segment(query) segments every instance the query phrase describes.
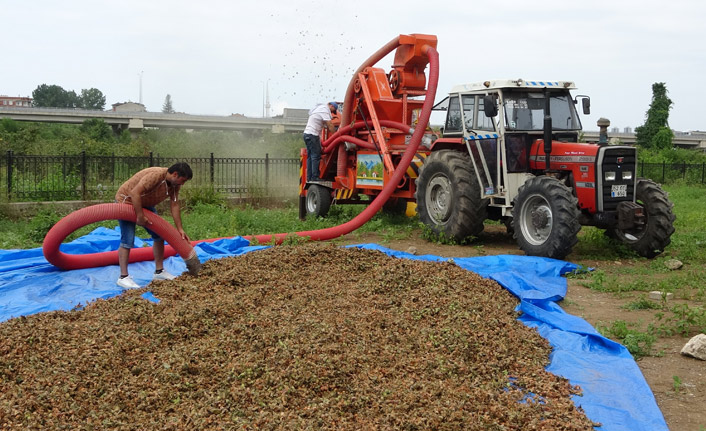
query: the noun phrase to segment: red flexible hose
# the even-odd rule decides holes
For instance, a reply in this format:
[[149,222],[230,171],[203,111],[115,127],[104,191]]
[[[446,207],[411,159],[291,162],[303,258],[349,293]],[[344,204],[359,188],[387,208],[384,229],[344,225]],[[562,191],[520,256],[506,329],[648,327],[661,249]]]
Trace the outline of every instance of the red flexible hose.
[[[118,219],[135,221],[136,217],[132,205],[122,204],[100,204],[76,211],[63,218],[48,232],[43,244],[43,252],[49,262],[62,269],[72,269],[87,268],[110,265],[118,262],[117,251],[106,252],[83,255],[68,255],[59,251],[60,244],[70,233],[83,226],[103,220]],[[439,73],[438,53],[435,48],[427,45],[424,50],[429,59],[430,70],[428,87],[417,125],[414,129],[410,142],[391,178],[377,197],[358,215],[350,221],[334,227],[310,231],[297,232],[296,235],[314,240],[329,240],[349,233],[366,223],[379,211],[395,190],[415,155],[426,129],[434,102],[437,88]],[[167,241],[171,246],[165,246],[165,258],[179,253],[185,260],[192,274],[197,273],[200,265],[192,246],[202,242],[212,242],[230,237],[217,238],[188,242],[184,241],[174,227],[156,214],[145,211],[146,216],[153,224],[149,227]],[[373,65],[399,45],[399,37],[386,45],[367,60],[359,69],[360,72],[366,67]],[[280,244],[289,233],[244,236],[249,240],[255,239],[262,244],[273,243]],[[364,124],[360,122],[350,126],[345,126],[324,143],[332,148],[347,140],[338,138]],[[149,260],[153,259],[153,253],[151,248],[132,249],[130,256],[130,262]],[[386,127],[393,127],[403,131],[413,130],[408,125],[383,119],[380,124]],[[347,90],[345,106],[352,106],[353,87],[357,71]],[[351,120],[344,112],[343,125]]]
[[[134,207],[130,204],[107,203],[90,206],[73,212],[63,218],[50,229],[43,242],[43,253],[47,261],[62,269],[76,269],[105,266],[117,263],[118,259],[117,251],[112,251],[81,255],[66,254],[60,251],[59,246],[67,236],[79,228],[100,221],[114,219],[136,222]],[[185,261],[190,272],[198,272],[200,266],[194,248],[189,242],[182,239],[180,234],[171,224],[151,211],[144,210],[144,214],[151,223],[150,228],[172,246],[165,246],[165,257],[173,256],[178,253]],[[149,248],[138,248],[131,250],[129,262],[136,262],[154,259],[153,250]]]

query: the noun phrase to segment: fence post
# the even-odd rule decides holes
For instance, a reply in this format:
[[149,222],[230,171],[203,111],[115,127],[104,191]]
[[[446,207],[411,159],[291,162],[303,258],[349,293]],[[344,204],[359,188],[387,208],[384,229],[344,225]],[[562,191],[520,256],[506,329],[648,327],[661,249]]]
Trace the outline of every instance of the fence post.
[[7,153],[7,195],[8,201],[11,201],[12,191],[12,172],[13,154],[12,150],[8,150]]
[[701,183],[704,184],[705,180],[706,168],[706,163],[702,163],[702,179]]
[[683,163],[683,178],[685,181],[686,177],[687,165],[685,161]]
[[154,165],[154,163],[153,152],[150,151],[149,155],[149,159],[148,164],[149,162],[149,167],[153,167]]
[[214,179],[215,175],[215,165],[214,154],[212,151],[210,154],[210,180],[211,188],[215,190],[215,183]]
[[87,167],[86,152],[82,150],[81,155],[81,176],[82,200],[86,200],[87,194],[86,180],[87,174]]
[[269,155],[270,154],[266,153],[265,158],[265,190],[266,194],[268,194],[269,186],[268,188],[269,182]]

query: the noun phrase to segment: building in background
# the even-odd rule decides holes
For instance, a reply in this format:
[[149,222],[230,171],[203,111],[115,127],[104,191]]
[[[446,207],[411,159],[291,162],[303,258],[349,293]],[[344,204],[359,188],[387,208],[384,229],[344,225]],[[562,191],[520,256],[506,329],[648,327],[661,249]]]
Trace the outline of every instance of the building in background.
[[14,97],[10,96],[0,95],[0,106],[7,107],[26,107],[28,108],[32,106],[33,99],[29,97]]
[[124,103],[118,103],[112,104],[112,110],[118,112],[147,112],[146,107],[142,103],[132,102],[126,102]]

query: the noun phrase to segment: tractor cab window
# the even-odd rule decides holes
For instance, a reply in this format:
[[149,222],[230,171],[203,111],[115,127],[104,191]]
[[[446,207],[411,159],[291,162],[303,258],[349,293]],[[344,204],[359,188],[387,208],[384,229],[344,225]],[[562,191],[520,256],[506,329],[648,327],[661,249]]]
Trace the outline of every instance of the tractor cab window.
[[[538,131],[543,130],[545,98],[545,93],[520,91],[521,92],[506,92],[504,99],[506,126],[507,130]],[[580,122],[576,113],[572,99],[568,93],[555,93],[550,94],[550,114],[552,118],[552,129],[557,130],[576,130],[581,128]]]
[[449,97],[447,116],[444,132],[446,133],[461,132],[462,128],[461,109],[458,95]]
[[475,102],[476,96],[472,95],[463,95],[462,98],[463,112],[465,127],[468,131],[474,128],[474,114]]
[[495,129],[494,123],[492,118],[485,115],[484,106],[484,101],[483,97],[478,97],[477,101],[478,105],[477,115],[476,128],[480,130],[494,131]]

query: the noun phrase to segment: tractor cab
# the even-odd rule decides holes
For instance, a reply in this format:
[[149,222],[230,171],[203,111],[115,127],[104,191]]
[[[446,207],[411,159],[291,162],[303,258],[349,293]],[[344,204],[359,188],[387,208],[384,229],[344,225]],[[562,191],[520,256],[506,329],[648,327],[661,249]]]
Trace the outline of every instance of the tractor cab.
[[[458,85],[452,88],[450,95],[435,106],[435,110],[446,111],[446,119],[443,130],[443,138],[455,140],[462,138],[471,158],[483,198],[489,200],[489,207],[499,207],[500,216],[507,216],[519,188],[531,175],[530,159],[532,144],[545,138],[545,111],[547,107],[551,116],[550,141],[578,142],[581,123],[575,108],[576,103],[569,91],[576,88],[571,81],[525,81],[520,79],[487,81],[473,84]],[[590,100],[583,98],[584,113],[588,113]]]

